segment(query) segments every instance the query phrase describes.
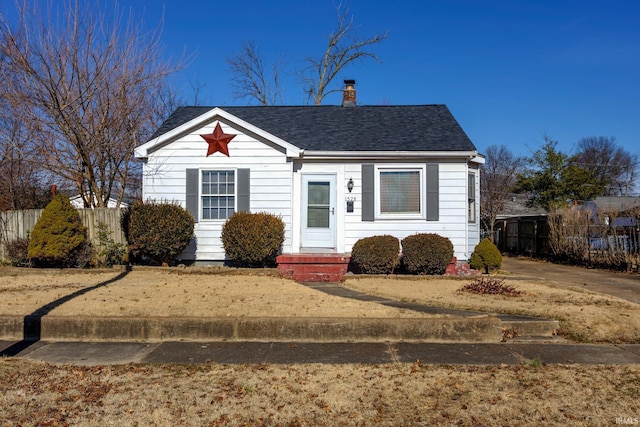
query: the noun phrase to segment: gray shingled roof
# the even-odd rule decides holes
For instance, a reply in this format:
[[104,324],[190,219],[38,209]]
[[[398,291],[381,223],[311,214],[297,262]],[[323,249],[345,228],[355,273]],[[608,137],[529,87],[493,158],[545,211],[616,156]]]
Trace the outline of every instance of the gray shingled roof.
[[[302,149],[309,150],[332,151],[474,151],[476,148],[445,105],[417,105],[415,106],[359,106],[350,108],[338,106],[277,106],[221,107],[225,111]],[[154,134],[152,139],[161,135],[205,113],[215,107],[179,107]]]

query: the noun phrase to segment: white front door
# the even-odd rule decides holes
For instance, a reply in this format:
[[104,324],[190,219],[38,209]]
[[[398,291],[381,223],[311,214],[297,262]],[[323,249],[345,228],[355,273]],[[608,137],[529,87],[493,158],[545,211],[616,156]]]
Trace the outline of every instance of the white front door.
[[302,214],[301,241],[303,249],[336,249],[336,176],[325,174],[303,174],[302,179]]

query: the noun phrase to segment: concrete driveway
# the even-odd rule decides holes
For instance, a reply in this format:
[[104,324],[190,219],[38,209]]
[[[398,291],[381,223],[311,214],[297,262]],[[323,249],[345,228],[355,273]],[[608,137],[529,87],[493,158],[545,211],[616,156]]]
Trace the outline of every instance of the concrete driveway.
[[579,287],[596,292],[610,295],[640,304],[640,274],[626,273],[620,273],[555,264],[549,262],[517,257],[503,257],[502,264],[502,270],[518,275],[518,279],[531,278],[550,280],[561,286],[572,287]]

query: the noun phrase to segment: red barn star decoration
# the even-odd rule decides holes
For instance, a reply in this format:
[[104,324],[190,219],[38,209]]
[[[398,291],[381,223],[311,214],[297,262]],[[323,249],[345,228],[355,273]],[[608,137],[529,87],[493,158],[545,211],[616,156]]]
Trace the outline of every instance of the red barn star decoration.
[[208,143],[208,150],[206,155],[207,157],[216,152],[220,152],[228,157],[229,157],[228,145],[230,142],[236,135],[232,134],[225,134],[222,129],[218,122],[212,134],[203,134],[199,135]]

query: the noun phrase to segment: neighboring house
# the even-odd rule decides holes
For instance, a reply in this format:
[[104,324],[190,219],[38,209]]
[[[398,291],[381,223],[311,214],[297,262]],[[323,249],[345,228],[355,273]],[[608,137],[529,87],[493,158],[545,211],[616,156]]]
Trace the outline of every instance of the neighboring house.
[[[638,227],[638,216],[640,212],[640,197],[624,196],[600,196],[595,199],[584,203],[584,208],[590,211],[592,219],[596,225],[607,225],[613,227]],[[604,224],[600,223],[599,214],[601,219]]]
[[180,107],[174,112],[149,141],[135,149],[136,157],[143,159],[143,199],[172,200],[187,208],[196,219],[194,243],[183,254],[182,259],[200,262],[224,261],[225,256],[220,234],[226,219],[235,211],[268,212],[280,216],[286,225],[283,253],[349,253],[356,240],[375,235],[389,234],[401,238],[417,233],[436,233],[449,238],[459,259],[468,259],[479,240],[479,165],[485,161],[445,105],[397,106],[356,106],[353,86],[347,86],[343,106]]
[[[70,198],[70,202],[72,206],[78,209],[84,208],[84,202],[81,196],[77,195]],[[109,198],[106,208],[115,208],[117,205],[117,200],[112,198]],[[129,205],[121,201],[120,206],[121,208],[125,208]]]
[[502,220],[517,217],[540,216],[546,215],[546,209],[539,207],[532,207],[527,205],[529,198],[526,194],[514,194],[516,193],[510,195],[508,199],[504,203],[504,207],[501,213],[495,218],[498,220]]
[[546,210],[540,207],[532,207],[527,204],[529,197],[525,194],[517,194],[513,193],[504,203],[504,207],[501,213],[497,215],[494,224],[494,242],[500,251],[515,254],[523,254],[529,256],[543,256],[548,249],[548,235],[547,214]]
[[640,249],[640,197],[624,196],[601,196],[593,200],[585,202],[583,208],[590,213],[591,220],[595,226],[590,237],[590,244],[593,249],[604,249],[615,252],[619,251],[637,254]]

